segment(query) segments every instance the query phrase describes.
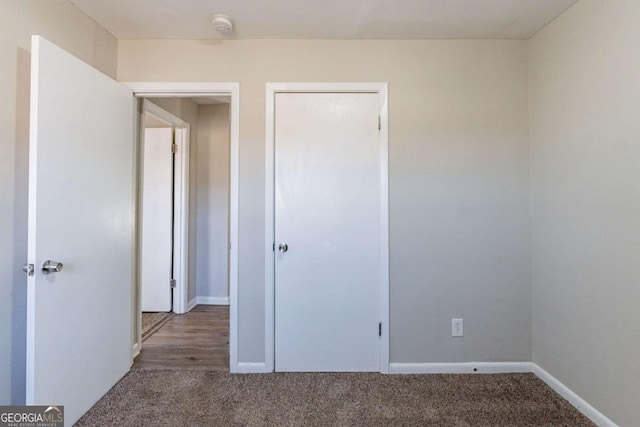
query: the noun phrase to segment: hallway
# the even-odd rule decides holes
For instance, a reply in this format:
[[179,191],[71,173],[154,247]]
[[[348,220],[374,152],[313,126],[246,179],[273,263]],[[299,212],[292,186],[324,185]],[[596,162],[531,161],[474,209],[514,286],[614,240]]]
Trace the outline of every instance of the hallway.
[[225,371],[229,372],[229,306],[212,306],[198,305],[189,312],[183,315],[174,315],[159,329],[143,342],[141,353],[135,359],[132,370],[144,368],[187,369],[201,369]]

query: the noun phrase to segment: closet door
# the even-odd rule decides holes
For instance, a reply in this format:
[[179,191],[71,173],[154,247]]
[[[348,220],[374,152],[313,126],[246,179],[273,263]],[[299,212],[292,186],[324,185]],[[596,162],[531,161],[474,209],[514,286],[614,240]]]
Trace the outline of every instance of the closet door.
[[380,258],[381,174],[378,95],[373,93],[277,93],[275,103],[275,368],[279,371],[379,371]]

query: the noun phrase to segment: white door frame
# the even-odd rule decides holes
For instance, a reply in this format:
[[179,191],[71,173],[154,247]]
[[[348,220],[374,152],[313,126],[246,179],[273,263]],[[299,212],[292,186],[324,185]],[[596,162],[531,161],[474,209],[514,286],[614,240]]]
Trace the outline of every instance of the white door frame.
[[[238,225],[239,215],[238,194],[239,160],[239,83],[183,82],[124,82],[124,84],[131,89],[137,98],[178,97],[183,98],[221,96],[230,96],[231,100],[230,107],[230,185],[229,252],[229,294],[230,316],[229,346],[230,350],[230,372],[238,372]],[[188,305],[187,286],[184,286],[185,295],[184,302]],[[140,312],[140,306],[134,308],[135,313]],[[139,280],[135,287],[140,288]]]
[[[175,131],[175,137],[174,142],[178,148],[175,154],[174,173],[175,178],[174,185],[174,211],[173,222],[174,226],[173,245],[173,268],[176,285],[172,292],[173,296],[173,304],[172,311],[177,314],[187,313],[188,293],[188,241],[189,219],[189,156],[183,153],[190,153],[190,124],[153,103],[147,99],[142,99],[143,121],[144,113],[148,113],[173,127]],[[144,160],[144,144],[140,144],[139,158]],[[142,177],[144,172],[144,161],[139,164],[139,176]],[[143,141],[146,122],[140,128],[140,137]],[[142,197],[142,192],[138,195]]]
[[379,350],[379,369],[381,373],[389,373],[389,222],[388,183],[388,110],[387,83],[267,83],[266,87],[265,160],[265,335],[265,365],[253,364],[251,371],[273,372],[275,368],[275,253],[275,145],[275,98],[277,93],[375,93],[379,95],[380,133],[380,149],[381,193],[380,240],[381,245],[380,258],[380,320],[382,324],[382,331]]

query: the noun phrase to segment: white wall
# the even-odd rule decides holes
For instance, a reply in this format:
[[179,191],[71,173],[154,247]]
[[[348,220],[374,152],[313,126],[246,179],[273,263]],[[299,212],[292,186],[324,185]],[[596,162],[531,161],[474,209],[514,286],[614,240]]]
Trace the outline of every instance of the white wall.
[[228,298],[228,296],[229,191],[230,122],[229,104],[220,104],[216,105],[202,105],[198,106],[197,162],[197,233],[196,252],[197,260],[196,293],[198,297]]
[[640,425],[640,332],[640,48],[640,3],[636,0],[582,0],[529,41],[529,79],[533,214],[533,360],[622,427]]
[[[126,40],[119,43],[118,78],[123,81],[240,81],[240,126],[239,357],[240,362],[264,362],[264,152],[265,82],[310,81],[389,81],[390,174],[391,362],[527,361],[531,359],[531,317],[530,220],[526,41],[489,40],[410,41],[284,40],[202,41],[172,40]],[[465,318],[465,338],[453,339],[450,335],[452,317]]]
[[197,182],[197,146],[198,124],[198,105],[190,99],[186,98],[150,98],[149,100],[174,115],[189,123],[190,127],[190,149],[189,180],[190,184],[189,191],[189,234],[188,300],[193,299],[196,295],[196,255],[197,246],[196,248],[197,231],[196,227],[197,219],[196,213],[197,209],[197,185],[193,184]]
[[26,261],[26,237],[28,166],[29,96],[31,34],[40,34],[110,76],[115,77],[117,54],[117,39],[65,0],[14,0],[0,2],[0,89],[0,177],[0,404],[19,404],[25,402],[26,277],[20,268]]

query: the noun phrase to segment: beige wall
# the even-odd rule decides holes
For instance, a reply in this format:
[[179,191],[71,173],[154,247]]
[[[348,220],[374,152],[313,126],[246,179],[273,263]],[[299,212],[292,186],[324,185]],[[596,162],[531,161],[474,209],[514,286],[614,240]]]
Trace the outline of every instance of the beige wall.
[[196,293],[198,297],[228,297],[229,187],[230,125],[229,104],[199,105],[198,112],[197,158],[197,231],[196,254],[197,259],[196,278]]
[[170,125],[163,121],[156,118],[152,115],[148,113],[144,113],[144,123],[145,129],[152,128],[171,128],[171,125]]
[[196,249],[197,231],[196,227],[197,219],[197,185],[192,184],[197,182],[197,146],[198,124],[198,105],[190,99],[186,98],[151,98],[150,101],[163,108],[167,111],[187,122],[190,126],[190,136],[189,140],[190,146],[189,171],[189,243],[188,290],[188,300],[194,299],[196,292],[196,257],[192,255],[196,253]]
[[[133,40],[119,42],[118,77],[121,81],[240,81],[240,122],[239,361],[244,362],[264,362],[264,129],[265,82],[327,81],[331,82],[378,81],[389,82],[390,142],[391,362],[531,361],[531,304],[527,76],[526,42],[489,40],[461,41],[379,41],[267,40],[223,41]],[[450,337],[451,317],[465,318],[465,338],[456,340]]]
[[65,0],[2,0],[0,5],[0,92],[0,150],[0,239],[0,404],[19,403],[24,402],[25,392],[26,276],[21,270],[21,265],[26,262],[26,237],[28,162],[30,49],[32,33],[41,35],[112,77],[116,76],[117,40],[110,34]]
[[[40,34],[112,77],[125,81],[237,81],[241,83],[240,256],[240,361],[264,361],[263,318],[264,84],[269,81],[389,81],[390,135],[391,304],[391,362],[439,362],[531,360],[539,364],[620,425],[640,425],[637,409],[640,348],[637,335],[640,270],[638,266],[640,199],[638,139],[640,135],[640,54],[636,46],[640,33],[640,4],[634,0],[607,1],[583,0],[529,41],[312,41],[290,40],[207,41],[120,41],[119,48],[115,38],[65,0],[0,1],[0,117],[0,200],[0,393],[0,405],[24,400],[25,278],[19,267],[26,260],[26,209],[29,95],[30,34]],[[450,317],[465,317],[465,339],[450,339]],[[532,224],[529,217],[529,137],[531,142]],[[184,108],[192,118],[198,113],[196,107],[168,103],[166,109]],[[197,149],[192,151],[192,182],[197,178]],[[531,256],[533,260],[533,315],[531,291]]]
[[529,81],[531,146],[532,154],[534,361],[622,427],[640,425],[640,385],[640,332],[640,48],[640,2],[633,0],[615,1],[583,0],[529,41]]

